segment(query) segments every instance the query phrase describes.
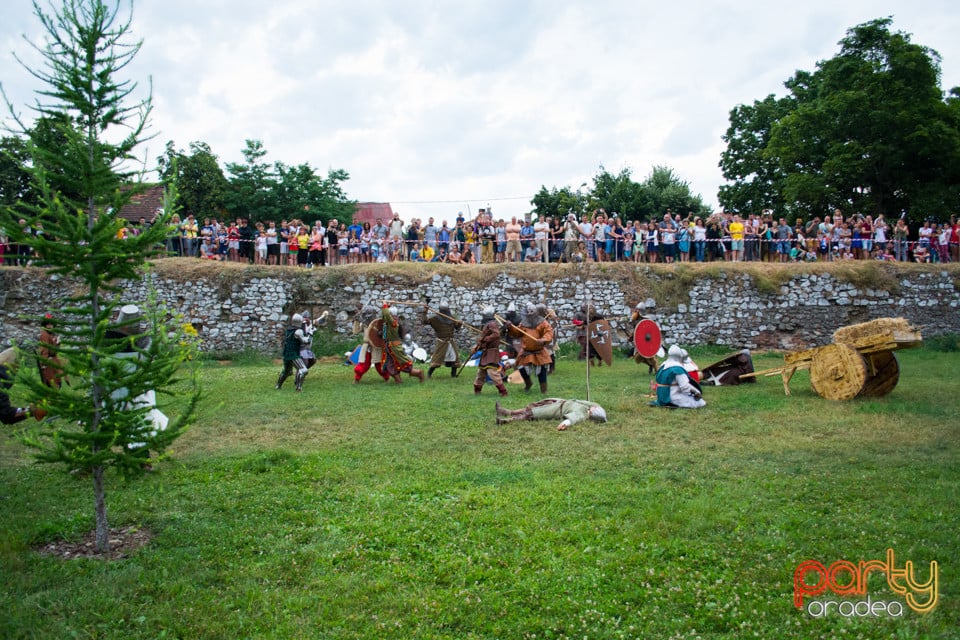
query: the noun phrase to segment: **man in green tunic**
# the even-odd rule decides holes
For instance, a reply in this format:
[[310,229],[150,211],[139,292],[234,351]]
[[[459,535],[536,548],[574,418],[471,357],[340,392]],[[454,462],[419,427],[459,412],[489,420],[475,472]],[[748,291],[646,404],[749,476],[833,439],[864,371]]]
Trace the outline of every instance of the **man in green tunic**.
[[590,419],[600,422],[607,422],[605,410],[597,403],[581,400],[570,400],[558,398],[548,398],[530,404],[520,410],[510,410],[501,408],[498,401],[496,405],[497,424],[503,424],[519,420],[560,420],[557,429],[563,431],[574,424]]

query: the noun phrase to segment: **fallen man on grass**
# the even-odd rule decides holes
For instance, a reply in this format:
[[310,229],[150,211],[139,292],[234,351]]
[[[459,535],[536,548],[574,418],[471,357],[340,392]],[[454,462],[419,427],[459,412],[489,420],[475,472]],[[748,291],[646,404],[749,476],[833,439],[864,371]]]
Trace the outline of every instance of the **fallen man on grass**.
[[496,402],[497,424],[503,424],[520,420],[560,420],[557,429],[562,432],[574,424],[590,419],[600,422],[607,422],[605,410],[597,403],[581,400],[570,400],[558,398],[549,398],[526,405],[523,409],[514,410],[504,409]]

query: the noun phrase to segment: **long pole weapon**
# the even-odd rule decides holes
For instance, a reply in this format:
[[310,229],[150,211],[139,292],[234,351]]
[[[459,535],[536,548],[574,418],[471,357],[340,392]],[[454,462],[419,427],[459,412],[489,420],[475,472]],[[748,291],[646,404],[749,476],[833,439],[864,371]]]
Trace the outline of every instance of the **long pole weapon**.
[[[524,335],[535,341],[539,342],[539,339],[516,325],[512,325],[514,328]],[[500,316],[495,314],[495,318],[500,324],[504,324],[509,322]]]
[[455,322],[460,322],[465,327],[477,333],[482,333],[482,330],[459,319],[443,313],[430,307],[424,303],[418,302],[410,302],[398,301],[384,300],[383,303],[400,305],[405,306],[410,306],[423,307],[428,311],[432,312],[437,315],[448,319]]
[[586,296],[587,311],[585,340],[586,352],[586,399],[588,403],[591,399],[590,392],[590,372],[592,360],[590,350],[591,350],[590,337],[590,328],[592,312],[590,292],[589,287],[587,287]]

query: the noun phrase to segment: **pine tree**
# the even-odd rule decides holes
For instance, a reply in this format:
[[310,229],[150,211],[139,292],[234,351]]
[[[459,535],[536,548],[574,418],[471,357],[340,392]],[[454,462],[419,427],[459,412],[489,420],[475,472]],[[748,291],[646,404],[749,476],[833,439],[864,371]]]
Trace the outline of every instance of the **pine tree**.
[[[118,4],[107,6],[100,0],[64,0],[62,7],[51,16],[35,2],[33,11],[44,27],[45,43],[32,45],[43,57],[42,69],[24,68],[45,85],[32,108],[38,120],[56,124],[58,136],[37,136],[19,119],[8,99],[7,106],[28,142],[32,160],[30,171],[40,204],[5,207],[0,215],[12,241],[32,247],[34,264],[50,273],[75,280],[79,293],[57,303],[48,320],[60,341],[54,352],[65,381],[59,388],[46,386],[22,366],[17,380],[26,387],[32,404],[48,412],[49,418],[24,436],[40,461],[65,463],[70,470],[90,473],[93,479],[97,549],[102,552],[108,549],[108,526],[105,495],[105,472],[111,467],[125,477],[141,475],[153,453],[161,456],[188,423],[200,393],[195,370],[184,383],[177,378],[192,354],[193,344],[169,313],[152,301],[136,301],[146,308],[142,320],[117,322],[120,305],[118,281],[143,278],[148,259],[163,246],[176,195],[168,192],[167,207],[141,235],[122,236],[123,221],[114,215],[143,188],[134,151],[145,140],[152,99],[134,99],[137,83],[116,78],[137,54],[141,42],[130,40],[130,17],[122,21]],[[187,392],[180,409],[166,429],[157,429],[150,419],[149,392],[172,395],[178,388]],[[27,226],[16,224],[20,218],[27,219]]]

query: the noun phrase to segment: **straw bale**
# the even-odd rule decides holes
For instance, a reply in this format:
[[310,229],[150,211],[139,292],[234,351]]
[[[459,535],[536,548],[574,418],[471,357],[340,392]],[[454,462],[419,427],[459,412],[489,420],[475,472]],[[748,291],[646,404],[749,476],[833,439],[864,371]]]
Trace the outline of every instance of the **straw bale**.
[[905,318],[880,318],[871,321],[839,328],[833,334],[833,343],[853,344],[862,339],[882,335],[892,335],[896,333],[916,331]]

